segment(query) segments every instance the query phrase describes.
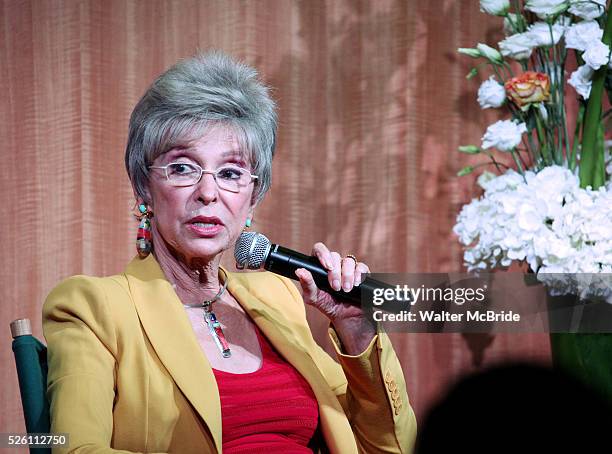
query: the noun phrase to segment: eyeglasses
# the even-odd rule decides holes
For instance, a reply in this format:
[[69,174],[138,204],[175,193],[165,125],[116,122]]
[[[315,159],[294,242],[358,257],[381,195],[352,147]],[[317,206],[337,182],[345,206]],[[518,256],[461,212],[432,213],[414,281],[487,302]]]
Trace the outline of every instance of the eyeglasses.
[[207,170],[194,163],[173,162],[164,166],[149,166],[150,169],[163,169],[167,180],[171,185],[179,187],[191,186],[197,184],[201,179],[203,174],[211,174],[219,188],[233,192],[238,192],[243,188],[259,177],[251,174],[246,169],[233,165],[226,165],[214,170]]

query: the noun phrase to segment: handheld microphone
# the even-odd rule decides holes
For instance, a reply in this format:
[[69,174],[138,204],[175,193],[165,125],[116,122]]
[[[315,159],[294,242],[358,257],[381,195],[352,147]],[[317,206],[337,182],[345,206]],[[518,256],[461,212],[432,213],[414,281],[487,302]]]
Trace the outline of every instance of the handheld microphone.
[[236,244],[234,253],[237,268],[259,269],[263,267],[264,269],[291,279],[298,280],[295,271],[300,268],[307,269],[311,273],[318,288],[347,303],[361,307],[362,298],[371,298],[375,289],[394,289],[391,285],[367,277],[360,285],[355,287],[349,292],[333,290],[328,281],[328,270],[324,268],[317,257],[306,255],[272,243],[267,237],[262,234],[251,231],[246,231],[241,234]]

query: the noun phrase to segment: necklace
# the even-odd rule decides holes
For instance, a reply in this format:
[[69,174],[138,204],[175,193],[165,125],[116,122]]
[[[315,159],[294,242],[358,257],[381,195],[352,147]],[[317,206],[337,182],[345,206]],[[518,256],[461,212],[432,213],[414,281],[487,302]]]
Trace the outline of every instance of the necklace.
[[203,310],[204,323],[207,327],[221,354],[225,359],[231,356],[229,344],[226,339],[221,326],[212,310],[212,304],[220,298],[224,293],[228,284],[228,277],[225,271],[220,268],[223,272],[224,276],[224,282],[220,289],[212,299],[204,301],[200,304],[191,305],[187,304],[182,304],[186,307],[201,307]]

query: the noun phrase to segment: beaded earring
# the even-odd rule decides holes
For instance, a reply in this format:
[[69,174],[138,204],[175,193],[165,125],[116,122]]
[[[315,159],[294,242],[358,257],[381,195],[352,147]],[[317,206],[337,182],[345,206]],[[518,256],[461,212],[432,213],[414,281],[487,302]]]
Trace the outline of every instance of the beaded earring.
[[251,218],[247,218],[245,222],[245,226],[244,230],[248,230],[251,226],[252,222],[252,220]]
[[152,212],[148,210],[145,204],[139,204],[138,209],[139,213],[138,217],[140,221],[137,232],[136,247],[139,257],[142,259],[146,258],[150,253],[152,249],[151,234],[151,224],[149,218],[153,216]]

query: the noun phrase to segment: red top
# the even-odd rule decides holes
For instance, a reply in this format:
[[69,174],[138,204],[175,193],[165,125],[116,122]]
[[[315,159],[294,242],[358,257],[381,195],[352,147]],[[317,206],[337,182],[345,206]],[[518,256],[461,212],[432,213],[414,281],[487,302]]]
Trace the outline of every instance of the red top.
[[297,370],[279,355],[258,328],[255,327],[263,357],[261,368],[254,372],[243,374],[235,374],[213,369],[219,389],[222,415],[222,449],[224,454],[245,453],[313,453],[307,446],[317,427],[318,419],[318,408],[316,399],[310,386]]

